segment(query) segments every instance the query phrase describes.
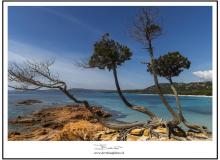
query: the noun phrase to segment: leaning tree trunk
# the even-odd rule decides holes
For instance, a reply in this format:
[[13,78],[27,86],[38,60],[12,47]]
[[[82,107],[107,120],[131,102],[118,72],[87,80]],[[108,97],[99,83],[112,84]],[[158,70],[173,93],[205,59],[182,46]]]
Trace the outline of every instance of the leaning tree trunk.
[[194,124],[189,123],[185,118],[183,115],[182,108],[179,98],[178,93],[172,81],[172,79],[169,79],[170,85],[171,88],[175,96],[177,108],[178,108],[179,115],[181,119],[181,120],[185,126],[191,129],[201,132],[206,134],[207,132],[207,128],[205,126],[201,126]]
[[146,123],[136,123],[120,124],[110,124],[105,121],[94,112],[92,107],[89,105],[88,101],[84,100],[79,100],[74,97],[66,88],[59,88],[64,94],[76,103],[81,104],[82,104],[91,112],[94,117],[95,118],[104,126],[108,128],[117,130],[124,129],[128,129],[133,127],[140,126],[140,127],[144,125]]
[[171,114],[173,116],[173,120],[169,121],[168,124],[168,125],[176,127],[174,126],[177,126],[180,122],[181,124],[180,117],[175,111],[174,111],[165,98],[162,92],[159,84],[157,75],[154,71],[154,60],[153,49],[150,39],[149,41],[149,46],[148,50],[150,54],[151,62],[152,66],[153,66],[152,68],[154,80],[155,85],[158,91],[159,96],[163,103],[167,109]]
[[113,68],[113,73],[114,77],[117,90],[118,93],[120,97],[126,106],[133,110],[135,110],[148,115],[151,119],[158,119],[158,117],[152,112],[148,109],[147,108],[133,105],[127,101],[127,100],[124,96],[121,90],[118,80],[116,67]]
[[174,95],[175,95],[177,110],[178,108],[178,113],[181,119],[182,122],[182,116],[183,118],[182,114],[183,116],[182,111],[182,107],[180,103],[179,97],[176,89],[173,83],[171,78],[169,80],[171,89],[172,89]]

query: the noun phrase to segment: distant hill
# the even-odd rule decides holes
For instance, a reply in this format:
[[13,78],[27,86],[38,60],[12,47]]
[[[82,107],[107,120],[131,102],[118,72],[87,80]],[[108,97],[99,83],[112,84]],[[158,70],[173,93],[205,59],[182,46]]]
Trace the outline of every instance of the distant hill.
[[[212,82],[192,82],[190,83],[174,83],[175,86],[177,90],[179,95],[212,95]],[[157,94],[157,91],[155,85],[149,87],[144,89],[130,90],[125,90],[124,92],[128,93],[132,93],[149,94]],[[164,94],[173,94],[171,89],[169,83],[161,83],[160,85],[162,90]]]
[[[212,95],[212,82],[193,82],[191,83],[174,83],[179,95]],[[128,93],[150,94],[157,94],[157,91],[155,86],[154,85],[143,89],[127,90],[123,90],[123,92]],[[111,93],[115,93],[118,91],[114,90],[106,90],[96,89],[98,90],[92,89],[74,88],[72,88],[68,91],[78,93],[83,92],[81,93],[90,92],[94,92]],[[170,87],[169,83],[161,83],[160,85],[162,90],[164,94],[173,94],[170,88]],[[61,91],[55,89],[51,89],[49,90],[44,90],[30,91],[33,92],[41,92],[39,93],[46,92],[50,93],[53,92],[60,92],[61,94]],[[18,91],[12,90],[10,90],[9,93],[15,93]]]

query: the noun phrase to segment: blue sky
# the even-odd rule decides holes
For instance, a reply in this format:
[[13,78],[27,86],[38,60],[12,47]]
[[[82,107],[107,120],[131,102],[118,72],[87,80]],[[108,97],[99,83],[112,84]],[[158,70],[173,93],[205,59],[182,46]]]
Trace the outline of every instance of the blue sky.
[[[140,13],[141,7],[11,7],[9,9],[8,19],[9,51],[9,62],[14,61],[20,63],[28,59],[39,61],[51,58],[55,58],[56,62],[52,69],[55,72],[59,73],[61,79],[65,80],[70,87],[79,88],[102,89],[115,89],[113,74],[108,71],[103,71],[96,69],[83,69],[76,66],[74,62],[89,57],[92,53],[94,43],[105,33],[109,32],[112,38],[129,47],[133,53],[132,59],[121,66],[118,71],[120,84],[123,89],[129,89],[144,88],[153,84],[152,76],[146,72],[146,67],[139,62],[145,61],[149,61],[148,53],[143,49],[143,46],[133,39],[129,33],[133,22],[136,16]],[[153,43],[156,57],[160,55],[165,54],[170,51],[178,51],[190,59],[192,63],[190,69],[184,72],[174,80],[180,82],[189,82],[210,79],[212,67],[212,12],[211,7],[159,7],[160,16],[164,32],[163,35],[156,39]],[[162,77],[160,82],[167,82]]]

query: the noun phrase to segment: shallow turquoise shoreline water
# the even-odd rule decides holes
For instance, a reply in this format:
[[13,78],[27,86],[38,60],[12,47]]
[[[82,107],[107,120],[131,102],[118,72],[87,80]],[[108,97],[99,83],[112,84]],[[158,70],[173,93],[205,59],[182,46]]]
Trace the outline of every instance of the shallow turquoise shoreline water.
[[[9,92],[9,97],[8,116],[10,120],[18,116],[22,116],[26,115],[43,108],[47,108],[71,103],[73,102],[60,92],[56,91],[38,91],[34,92],[19,93]],[[119,98],[117,93],[105,93],[101,92],[89,91],[84,92],[80,91],[76,93],[73,93],[77,98],[82,99],[86,99],[92,104],[98,105],[103,107],[107,110],[113,113],[113,118],[119,120],[128,122],[139,121],[145,121],[149,118],[145,116],[147,115],[129,109],[125,106]],[[196,123],[206,125],[211,131],[212,127],[212,97],[183,96],[180,96],[180,101],[181,101],[185,117],[190,121]],[[158,95],[134,94],[127,93],[125,95],[130,102],[137,105],[141,105],[146,106],[157,114],[165,119],[171,118],[169,114],[159,99]],[[40,104],[35,104],[31,106],[15,106],[15,102],[19,100],[25,100],[28,99],[38,99],[44,102]],[[175,97],[167,95],[166,97],[170,104],[175,108]]]

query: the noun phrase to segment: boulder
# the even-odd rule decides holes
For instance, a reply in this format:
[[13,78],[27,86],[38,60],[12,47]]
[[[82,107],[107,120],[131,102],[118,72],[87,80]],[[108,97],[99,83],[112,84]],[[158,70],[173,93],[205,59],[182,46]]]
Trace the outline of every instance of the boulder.
[[17,135],[21,135],[19,134],[21,133],[14,131],[10,133],[9,132],[9,137]]
[[203,133],[202,133],[188,132],[187,135],[193,138],[204,139],[208,139],[209,137]]
[[105,134],[109,134],[116,133],[116,131],[111,129],[109,129],[105,131]]
[[66,133],[70,133],[72,134],[65,137],[69,138],[67,137],[76,138],[77,136],[77,139],[70,139],[68,140],[78,140],[78,139],[85,140],[93,140],[93,139],[97,133],[97,132],[105,130],[106,128],[101,125],[102,124],[97,123],[95,124],[85,120],[80,120],[82,121],[75,122],[71,122],[67,124],[63,127],[62,131]]
[[21,118],[19,117],[13,120],[9,120],[9,123],[12,124],[20,124],[18,123],[23,124],[33,124],[35,121],[36,120],[32,117],[27,117]]
[[62,134],[58,133],[54,133],[50,135],[46,138],[45,137],[41,139],[38,140],[43,140],[44,141],[46,140],[49,141],[47,140],[52,141],[61,141],[62,139]]
[[103,111],[101,107],[94,107],[92,108],[94,112],[94,113],[101,117],[106,118],[111,117],[111,114],[104,111]]
[[147,137],[150,136],[150,129],[144,129],[143,135]]
[[138,141],[146,141],[150,139],[150,137],[148,136],[144,136],[144,135],[140,137],[139,137]]
[[187,137],[187,135],[183,130],[177,128],[171,133],[175,136],[182,137]]
[[113,133],[109,134],[103,134],[101,135],[99,140],[104,141],[117,141],[117,139],[119,136],[119,134],[117,133]]
[[161,141],[169,141],[171,140],[167,137],[162,137],[158,140]]
[[127,135],[127,141],[138,141],[140,137],[132,135]]
[[21,105],[31,105],[37,103],[41,103],[43,102],[39,100],[29,99],[30,100],[26,100],[18,101],[16,102],[16,106]]
[[141,136],[143,134],[144,130],[145,129],[140,128],[142,129],[135,129],[131,130],[130,134],[133,135],[137,136]]
[[155,129],[154,130],[154,131],[160,133],[165,134],[169,133],[168,132],[166,128],[159,127]]

